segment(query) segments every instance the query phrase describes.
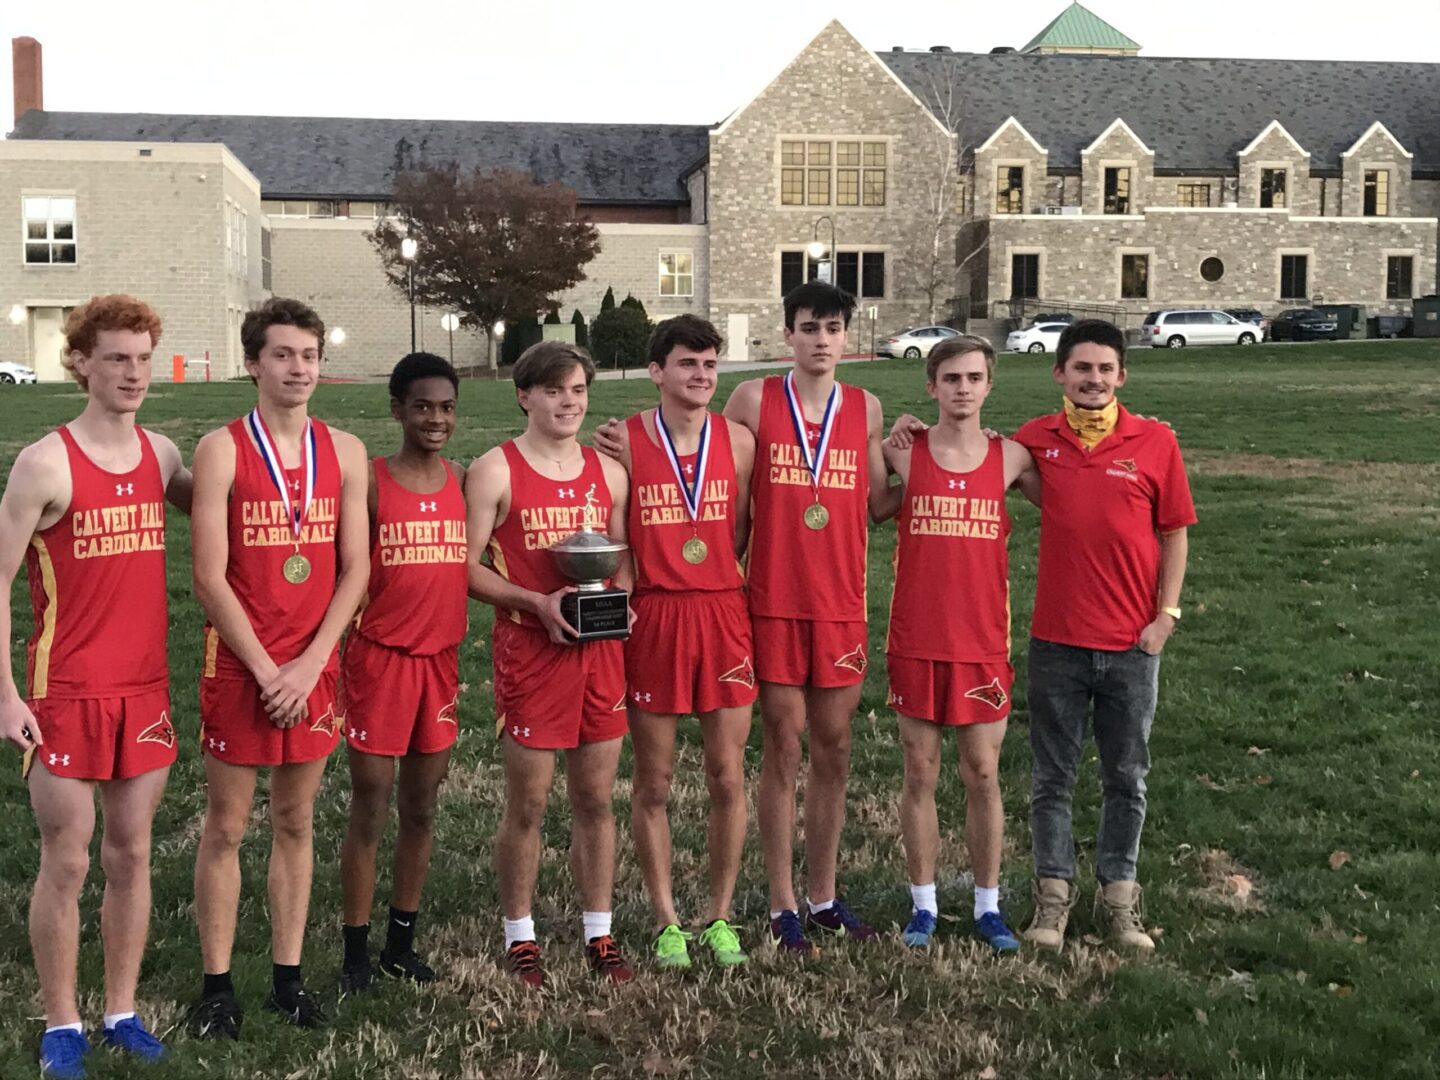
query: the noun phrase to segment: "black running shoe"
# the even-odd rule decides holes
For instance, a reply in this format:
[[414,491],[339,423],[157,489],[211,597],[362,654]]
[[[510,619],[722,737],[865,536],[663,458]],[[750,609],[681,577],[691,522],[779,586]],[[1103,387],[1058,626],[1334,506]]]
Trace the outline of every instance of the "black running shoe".
[[274,988],[267,1002],[267,1008],[278,1013],[295,1026],[307,1029],[318,1029],[328,1026],[330,1020],[319,1003],[309,996],[302,985],[295,984]]
[[424,960],[412,950],[393,955],[382,948],[379,958],[379,970],[386,975],[396,978],[412,980],[417,983],[431,983],[436,981],[437,977],[433,969],[426,964]]
[[220,992],[203,996],[191,1009],[188,1015],[187,1026],[190,1035],[197,1040],[239,1039],[243,1016],[242,1011],[233,993]]
[[371,988],[373,979],[373,967],[367,962],[363,967],[351,968],[342,966],[340,977],[340,989],[342,994],[351,995],[367,993]]

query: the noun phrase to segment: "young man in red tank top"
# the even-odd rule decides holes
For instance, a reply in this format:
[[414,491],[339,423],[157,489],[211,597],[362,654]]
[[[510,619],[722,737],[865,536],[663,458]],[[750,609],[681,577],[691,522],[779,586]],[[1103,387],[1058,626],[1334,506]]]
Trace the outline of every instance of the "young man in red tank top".
[[660,404],[628,419],[629,437],[620,459],[629,474],[632,492],[627,530],[635,566],[635,626],[625,646],[630,725],[634,755],[632,826],[637,854],[658,923],[653,953],[659,967],[689,967],[688,934],[681,927],[672,890],[671,840],[667,811],[679,718],[695,714],[701,730],[708,804],[709,906],[699,938],[718,964],[737,965],[748,959],[729,920],[747,826],[744,757],[756,687],[751,629],[739,560],[749,535],[749,494],[755,441],[748,429],[707,409],[716,387],[720,336],[711,323],[690,314],[662,321],[651,336],[649,374],[659,390]]
[[945,729],[955,729],[966,796],[966,839],[975,886],[974,932],[998,952],[1017,951],[1020,943],[999,914],[999,880],[1004,814],[997,774],[1014,678],[1010,657],[1006,491],[1017,483],[1037,496],[1038,477],[1028,450],[1011,440],[989,439],[981,428],[980,409],[992,387],[995,355],[988,341],[964,336],[945,340],[933,349],[927,361],[927,391],[939,406],[939,421],[905,450],[885,444],[886,465],[901,478],[901,486],[891,489],[900,510],[887,655],[891,705],[898,714],[906,773],[899,808],[914,910],[902,938],[912,948],[927,945],[937,925],[936,868],[940,843],[935,795]]
[[[506,969],[527,985],[541,987],[544,977],[531,906],[540,863],[540,830],[554,772],[556,751],[564,750],[571,817],[571,870],[581,895],[586,958],[596,974],[612,982],[626,982],[633,976],[610,932],[615,853],[612,794],[626,723],[623,647],[617,639],[573,643],[561,609],[561,598],[574,590],[546,549],[576,532],[587,521],[616,540],[624,540],[628,483],[623,467],[577,442],[595,369],[587,351],[567,343],[549,340],[526,350],[513,369],[517,401],[527,418],[526,432],[479,457],[467,471],[469,595],[497,608],[492,642],[498,737],[502,739],[507,796],[495,843],[495,864],[503,907]],[[631,576],[627,559],[613,582],[628,590]]]
[[359,439],[309,418],[308,404],[320,376],[325,329],[317,313],[298,301],[274,298],[247,314],[240,329],[246,369],[257,387],[258,403],[253,413],[205,436],[197,446],[193,548],[195,594],[207,616],[200,698],[208,805],[196,858],[195,887],[204,976],[203,995],[191,1013],[190,1028],[197,1038],[238,1038],[242,1014],[229,976],[240,895],[239,847],[246,831],[259,769],[270,768],[269,809],[273,837],[268,874],[273,970],[268,1007],[299,1027],[323,1027],[326,1014],[304,990],[300,964],[313,869],[313,804],[328,756],[338,742],[342,720],[336,709],[337,644],[365,591],[368,575],[365,450]]
[[[104,871],[105,1041],[153,1062],[166,1052],[135,1014],[135,995],[150,917],[150,842],[152,821],[176,752],[176,735],[170,719],[164,531],[166,499],[188,514],[192,481],[170,439],[138,428],[134,419],[148,388],[161,321],[149,305],[128,296],[106,295],[79,306],[67,318],[64,363],[89,400],[79,417],[19,452],[0,501],[0,580],[7,595],[22,560],[26,558],[36,621],[28,653],[26,697],[19,696],[8,661],[0,667],[0,738],[25,751],[30,799],[40,833],[41,857],[29,913],[30,934],[47,1026],[39,1047],[42,1076],[83,1077],[87,1043],[76,1001],[76,969],[80,935],[79,898],[87,873],[97,787],[104,818],[100,860]],[[10,609],[0,605],[0,640],[10,641]]]
[[448,770],[451,748],[458,734],[459,646],[466,632],[467,580],[463,470],[440,455],[455,428],[459,380],[452,366],[440,356],[417,352],[400,359],[389,380],[391,416],[401,424],[402,442],[396,454],[373,459],[369,478],[370,576],[365,604],[352,627],[342,654],[341,694],[351,781],[349,823],[341,853],[344,949],[340,989],[348,993],[368,990],[373,973],[367,944],[378,852],[398,768],[398,817],[386,942],[378,957],[381,973],[431,983],[436,974],[413,950],[420,895],[429,867],[438,790]]
[[[752,484],[753,524],[747,583],[764,738],[759,801],[760,832],[769,882],[772,936],[781,949],[806,956],[815,952],[805,928],[869,941],[878,935],[837,899],[836,870],[850,760],[851,724],[868,662],[865,591],[868,516],[880,521],[887,504],[880,401],[867,391],[836,382],[835,373],[854,306],[853,297],[830,285],[811,281],[785,297],[785,340],[795,353],[789,375],[744,381],[731,393],[723,413],[755,434],[757,463]],[[801,921],[792,865],[796,789],[804,733],[809,730],[810,765],[806,801],[807,911]],[[624,429],[618,422],[596,432],[596,446],[616,454],[624,443]]]

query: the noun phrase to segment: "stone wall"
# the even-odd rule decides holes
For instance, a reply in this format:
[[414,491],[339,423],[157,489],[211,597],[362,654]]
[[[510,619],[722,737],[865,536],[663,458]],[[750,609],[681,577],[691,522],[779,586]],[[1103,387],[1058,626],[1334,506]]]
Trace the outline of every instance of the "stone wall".
[[[24,195],[62,195],[76,198],[77,262],[73,265],[27,265],[18,257],[0,261],[0,357],[33,364],[43,378],[60,379],[58,348],[36,357],[40,324],[51,326],[60,313],[98,294],[128,291],[155,306],[165,325],[153,372],[157,380],[170,380],[174,353],[197,361],[209,351],[216,377],[224,377],[232,367],[227,306],[247,307],[259,298],[259,184],[222,145],[52,142],[11,140],[0,142],[0,205],[19,215]],[[250,224],[249,265],[240,273],[227,263],[225,248],[226,197],[247,209]],[[204,377],[197,367],[189,377]]]
[[[711,318],[728,338],[746,323],[751,358],[788,355],[782,335],[781,251],[804,249],[818,234],[828,246],[830,229],[819,218],[833,219],[838,249],[885,252],[886,296],[859,299],[860,309],[877,308],[880,333],[929,319],[931,313],[917,285],[919,274],[908,260],[934,236],[923,225],[928,197],[949,164],[949,183],[957,188],[955,140],[874,55],[836,22],[832,22],[755,98],[710,135],[710,186]],[[784,139],[881,141],[887,145],[885,206],[782,205],[780,191],[781,143]],[[869,349],[869,323],[863,317],[853,322],[848,350]],[[955,287],[953,267],[946,268],[939,314],[945,316]],[[942,238],[947,252],[952,249],[956,220],[947,220]]]

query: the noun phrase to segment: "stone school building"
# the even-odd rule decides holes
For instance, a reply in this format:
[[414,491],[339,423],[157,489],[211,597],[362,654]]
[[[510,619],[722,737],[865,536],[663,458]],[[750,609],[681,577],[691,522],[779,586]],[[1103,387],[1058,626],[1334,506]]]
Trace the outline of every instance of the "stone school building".
[[[781,297],[798,283],[825,272],[860,299],[850,347],[867,352],[871,333],[942,320],[997,333],[1018,302],[1101,311],[1127,327],[1164,305],[1247,306],[1271,312],[1318,301],[1364,305],[1370,313],[1407,312],[1411,298],[1435,292],[1440,178],[1440,64],[1167,58],[1139,56],[1140,45],[1075,3],[1020,48],[873,50],[833,21],[720,123],[679,125],[470,122],[45,111],[39,43],[15,39],[15,128],[0,146],[0,206],[19,216],[20,243],[0,265],[0,358],[32,363],[43,379],[59,379],[60,328],[66,311],[98,291],[128,290],[152,300],[167,321],[158,376],[169,377],[171,355],[209,361],[215,379],[240,373],[239,323],[247,308],[271,294],[303,298],[344,334],[327,347],[334,376],[383,375],[409,347],[409,306],[385,281],[366,234],[384,214],[396,172],[429,163],[511,168],[572,187],[602,241],[585,281],[560,300],[561,316],[595,318],[605,289],[641,298],[653,319],[688,311],[711,318],[726,336],[729,361],[783,356]],[[419,311],[420,345],[443,354],[450,345],[438,311]],[[482,363],[481,338],[462,331],[453,340],[457,364]]]

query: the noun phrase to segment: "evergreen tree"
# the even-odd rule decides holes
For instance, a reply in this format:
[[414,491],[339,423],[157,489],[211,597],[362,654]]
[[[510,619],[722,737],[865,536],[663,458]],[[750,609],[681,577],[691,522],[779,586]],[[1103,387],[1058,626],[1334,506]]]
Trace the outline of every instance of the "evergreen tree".
[[575,309],[571,321],[574,328],[575,344],[583,348],[588,348],[589,336],[589,327],[579,308]]
[[544,320],[544,324],[549,325],[560,325],[562,321],[559,314],[558,308],[551,308]]
[[615,308],[616,304],[614,296],[613,287],[608,287],[600,304],[600,313],[602,314]]

